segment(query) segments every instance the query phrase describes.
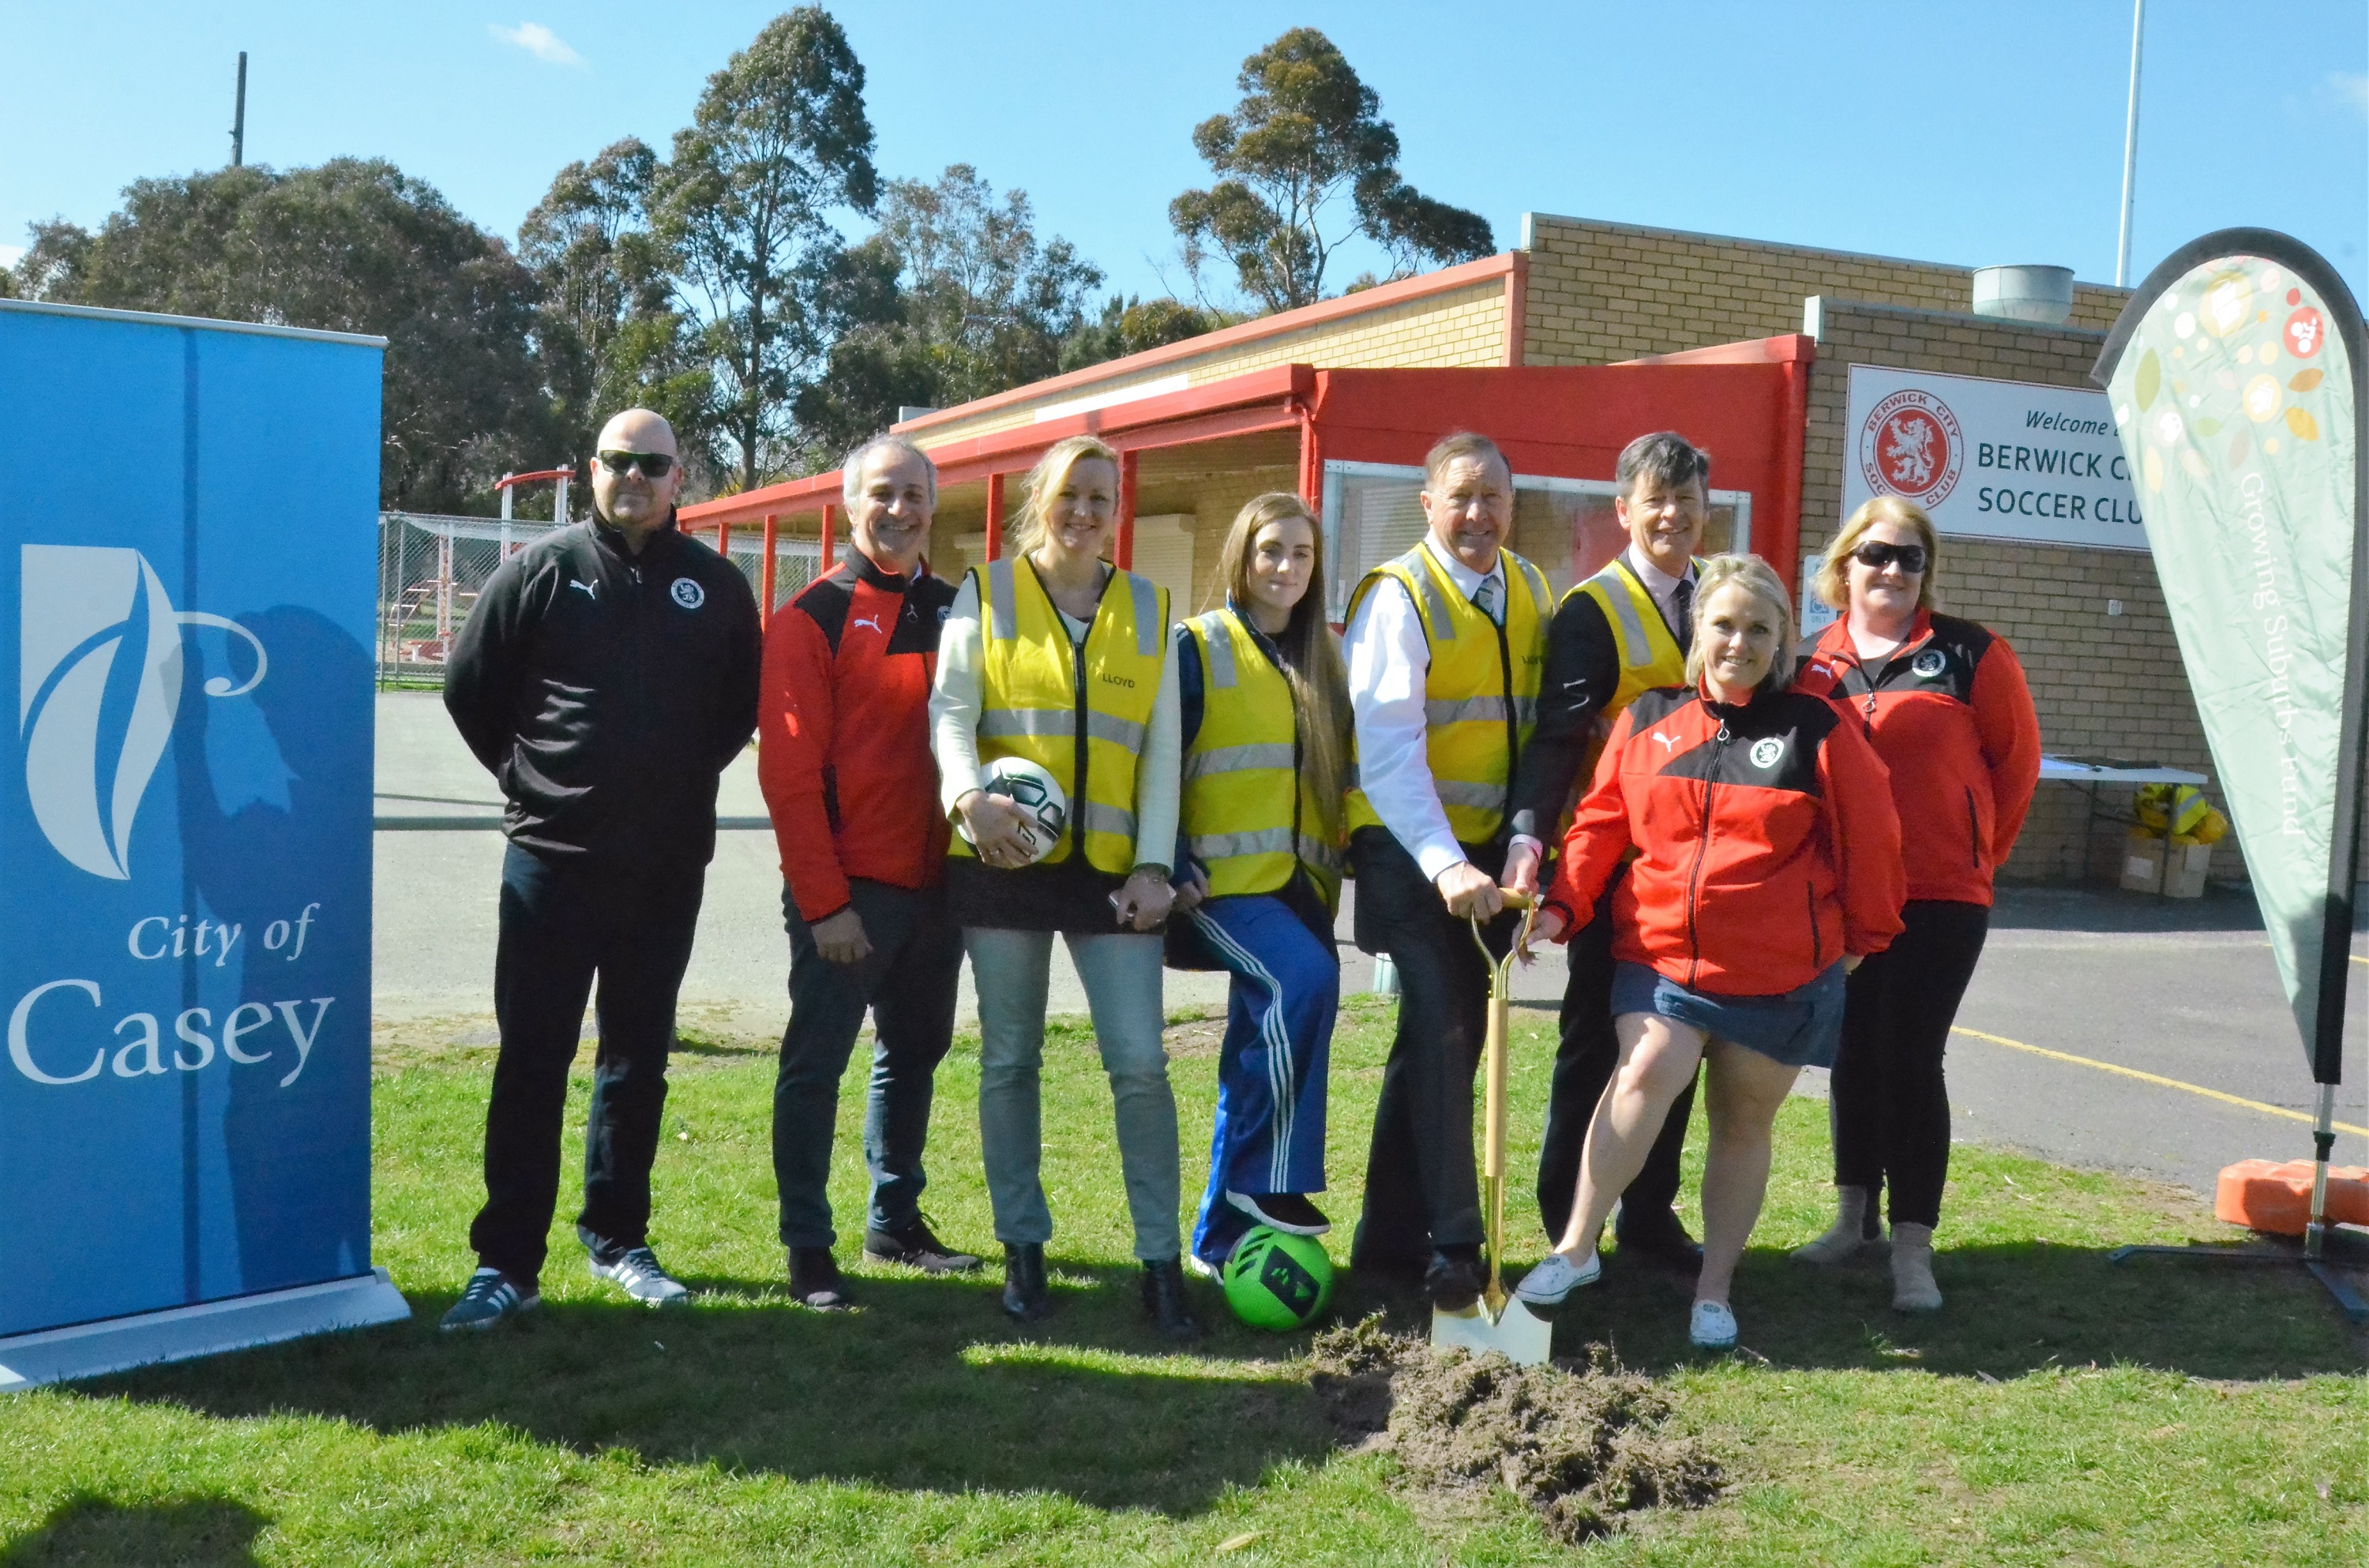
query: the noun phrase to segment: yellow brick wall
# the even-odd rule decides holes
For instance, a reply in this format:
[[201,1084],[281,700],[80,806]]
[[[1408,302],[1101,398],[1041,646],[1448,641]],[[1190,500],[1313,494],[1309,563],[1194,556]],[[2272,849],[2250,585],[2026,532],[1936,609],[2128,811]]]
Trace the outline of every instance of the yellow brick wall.
[[[1802,300],[1818,294],[1942,312],[1965,312],[1971,302],[1972,269],[1531,213],[1524,349],[1526,365],[1596,364],[1802,330]],[[2126,292],[2103,286],[2076,283],[2073,326],[2104,331],[2119,312]]]
[[[1942,541],[1940,582],[1944,609],[1993,628],[2012,644],[2029,676],[2047,751],[2136,759],[2212,774],[2212,764],[2151,557],[2142,553],[1949,537]],[[1840,524],[1848,367],[1861,363],[2086,388],[2103,335],[1829,299],[1821,300],[1819,342],[1809,397],[1802,521],[1802,558],[1819,555]],[[2026,829],[2001,876],[2006,880],[2058,881],[2118,876],[2123,827],[2101,820],[2089,826],[2089,796],[2070,784],[2043,784]],[[2233,836],[2214,849],[2214,878],[2242,878],[2242,861]],[[2127,813],[2130,790],[2101,789],[2098,804]],[[2109,615],[2109,601],[2120,601],[2122,614]],[[2226,807],[2216,787],[2205,793]]]
[[1001,406],[969,418],[931,426],[914,433],[924,447],[1032,423],[1037,407],[1164,381],[1183,372],[1195,386],[1282,364],[1305,363],[1325,369],[1449,368],[1500,365],[1504,362],[1505,286],[1501,279],[1311,326],[1114,376],[1108,381],[1061,389]]

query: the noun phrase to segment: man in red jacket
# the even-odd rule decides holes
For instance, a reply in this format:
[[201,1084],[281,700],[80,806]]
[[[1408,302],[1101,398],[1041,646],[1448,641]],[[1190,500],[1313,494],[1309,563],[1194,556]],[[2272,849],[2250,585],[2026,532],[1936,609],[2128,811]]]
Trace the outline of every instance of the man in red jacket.
[[936,470],[917,445],[886,435],[861,445],[843,464],[853,551],[772,619],[765,640],[760,703],[760,779],[776,832],[785,882],[783,908],[792,952],[790,1006],[775,1089],[773,1154],[792,1297],[816,1310],[844,1310],[851,1302],[831,1251],[836,1240],[826,1194],[841,1080],[868,1009],[876,1036],[864,1139],[871,1187],[864,1254],[939,1273],[976,1270],[981,1260],[942,1244],[918,1208],[933,1073],[950,1046],[963,946],[940,886],[949,830],[940,810],[927,713],[942,624],[955,595],[923,563],[935,500]]

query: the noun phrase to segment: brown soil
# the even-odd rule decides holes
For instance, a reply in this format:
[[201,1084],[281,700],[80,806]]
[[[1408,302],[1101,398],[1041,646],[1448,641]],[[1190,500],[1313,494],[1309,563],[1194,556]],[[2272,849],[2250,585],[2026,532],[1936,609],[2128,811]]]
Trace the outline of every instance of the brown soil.
[[1672,1407],[1653,1378],[1621,1369],[1600,1346],[1586,1364],[1567,1361],[1525,1369],[1496,1355],[1435,1354],[1424,1339],[1387,1330],[1378,1316],[1320,1334],[1311,1346],[1314,1385],[1345,1444],[1385,1449],[1397,1457],[1410,1483],[1436,1492],[1475,1491],[1503,1483],[1537,1512],[1551,1534],[1570,1543],[1623,1529],[1644,1509],[1704,1507],[1721,1494],[1721,1469],[1693,1437],[1663,1435]]

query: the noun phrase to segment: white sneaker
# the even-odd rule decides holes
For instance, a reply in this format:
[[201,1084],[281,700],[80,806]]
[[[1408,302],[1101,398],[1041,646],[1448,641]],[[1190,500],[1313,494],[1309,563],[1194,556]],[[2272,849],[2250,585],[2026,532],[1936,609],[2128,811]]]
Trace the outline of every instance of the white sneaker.
[[1572,1291],[1594,1284],[1600,1278],[1602,1267],[1599,1256],[1592,1250],[1582,1264],[1574,1265],[1560,1253],[1552,1253],[1525,1276],[1514,1294],[1528,1307],[1551,1310],[1562,1306]]
[[1698,1299],[1693,1305],[1689,1323],[1689,1341],[1695,1347],[1709,1350],[1725,1350],[1734,1348],[1737,1342],[1738,1327],[1734,1315],[1725,1303]]
[[1184,1270],[1197,1276],[1213,1281],[1222,1281],[1221,1271],[1187,1248],[1183,1253],[1182,1260]]

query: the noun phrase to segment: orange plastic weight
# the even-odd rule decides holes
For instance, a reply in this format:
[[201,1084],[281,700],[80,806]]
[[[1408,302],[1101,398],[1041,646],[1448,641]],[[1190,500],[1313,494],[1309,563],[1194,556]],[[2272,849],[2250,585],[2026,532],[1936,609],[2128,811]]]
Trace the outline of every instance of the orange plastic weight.
[[[2236,1163],[2220,1172],[2216,1191],[2215,1215],[2221,1220],[2267,1233],[2300,1236],[2307,1229],[2315,1166],[2308,1161],[2275,1162],[2257,1159]],[[2369,1168],[2329,1166],[2325,1207],[2329,1221],[2369,1225]]]

